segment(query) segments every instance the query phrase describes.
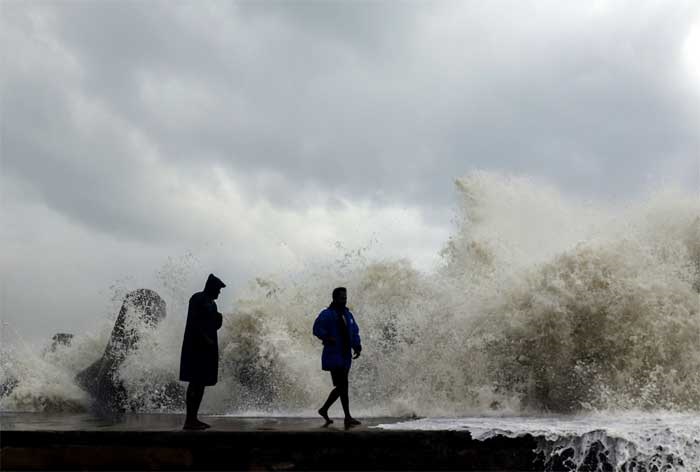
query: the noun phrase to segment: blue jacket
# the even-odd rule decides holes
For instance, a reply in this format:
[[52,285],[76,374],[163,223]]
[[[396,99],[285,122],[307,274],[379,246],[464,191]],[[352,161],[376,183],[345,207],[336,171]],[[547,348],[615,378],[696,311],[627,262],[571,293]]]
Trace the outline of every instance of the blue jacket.
[[[315,321],[313,327],[313,334],[321,340],[331,337],[335,338],[335,343],[330,343],[324,340],[324,346],[322,356],[322,370],[330,370],[344,368],[349,369],[352,362],[351,348],[361,352],[361,342],[359,334],[359,329],[351,312],[346,307],[344,316],[346,321],[345,325],[342,325],[337,313],[333,308],[328,308],[321,311]],[[347,338],[350,342],[350,346],[344,346],[342,328],[348,329]]]

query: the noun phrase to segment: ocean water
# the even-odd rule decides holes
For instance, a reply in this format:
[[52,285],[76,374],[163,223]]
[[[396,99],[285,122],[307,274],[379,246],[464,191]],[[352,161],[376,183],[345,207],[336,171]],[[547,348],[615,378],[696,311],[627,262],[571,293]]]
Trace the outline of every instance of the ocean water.
[[681,470],[695,471],[700,470],[700,415],[685,413],[651,412],[622,412],[616,411],[591,413],[572,416],[553,415],[536,417],[510,416],[487,416],[452,418],[431,418],[379,425],[379,428],[390,430],[444,430],[469,431],[474,439],[483,440],[497,436],[516,437],[531,435],[538,439],[537,451],[544,456],[546,466],[558,465],[557,469],[582,470],[660,471]]
[[[343,284],[349,291],[349,304],[361,328],[364,352],[351,371],[353,413],[360,416],[459,418],[511,421],[513,432],[538,427],[537,420],[516,425],[518,417],[546,418],[564,438],[569,428],[604,410],[611,423],[600,423],[604,435],[628,421],[654,422],[645,414],[658,411],[673,433],[697,435],[697,415],[700,410],[700,200],[697,195],[664,188],[636,201],[607,205],[565,198],[558,189],[527,178],[477,172],[456,180],[455,228],[440,252],[440,265],[431,271],[416,270],[408,253],[403,259],[372,259],[363,248],[339,253],[337,259],[295,273],[257,278],[237,296],[234,312],[225,314],[219,340],[221,358],[219,384],[206,392],[203,411],[218,414],[312,415],[330,386],[328,376],[320,371],[320,343],[311,334],[311,323],[328,301],[332,287]],[[75,375],[103,354],[113,322],[105,318],[88,333],[76,333],[70,345],[50,348],[17,344],[0,346],[0,411],[87,411],[91,400],[75,382]],[[164,290],[155,287],[167,302],[168,317],[155,328],[140,327],[139,346],[129,353],[118,374],[136,411],[180,412],[183,400],[166,387],[176,382],[187,295],[180,287],[187,276],[187,265],[162,274]],[[675,452],[689,464],[696,464],[687,452]],[[437,419],[412,425],[446,425]],[[687,465],[671,464],[671,468],[690,470]],[[503,423],[493,423],[491,430],[498,430]]]

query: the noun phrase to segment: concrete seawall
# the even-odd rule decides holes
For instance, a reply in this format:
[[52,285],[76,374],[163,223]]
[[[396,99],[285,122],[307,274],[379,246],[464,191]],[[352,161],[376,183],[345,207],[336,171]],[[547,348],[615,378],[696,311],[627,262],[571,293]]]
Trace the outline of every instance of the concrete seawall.
[[498,437],[485,441],[475,441],[468,432],[436,431],[388,431],[371,427],[397,419],[367,419],[362,426],[346,431],[337,423],[328,428],[320,428],[321,421],[315,419],[206,417],[213,427],[208,431],[181,431],[182,416],[176,415],[133,415],[115,423],[69,416],[59,417],[48,415],[16,414],[1,414],[0,419],[0,469],[7,470],[290,470],[462,470],[520,471],[543,470],[533,451],[537,442],[533,437],[510,438]]

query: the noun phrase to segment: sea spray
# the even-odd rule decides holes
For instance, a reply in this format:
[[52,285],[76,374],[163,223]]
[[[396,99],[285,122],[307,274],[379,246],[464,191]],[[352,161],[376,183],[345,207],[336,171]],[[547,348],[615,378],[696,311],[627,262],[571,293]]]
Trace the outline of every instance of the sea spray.
[[89,402],[89,396],[75,383],[75,374],[81,369],[87,367],[95,347],[91,336],[81,335],[72,346],[58,345],[55,350],[44,349],[21,342],[13,344],[4,344],[0,351],[0,390],[3,394],[0,398],[0,409],[18,411],[73,412],[84,411]]
[[[219,335],[221,358],[219,384],[207,390],[203,410],[213,413],[244,414],[312,414],[330,386],[328,376],[320,370],[320,344],[309,331],[315,317],[329,302],[331,289],[340,284],[349,288],[349,304],[359,323],[365,349],[351,371],[352,405],[356,415],[466,415],[497,411],[501,413],[578,412],[601,408],[700,411],[700,203],[695,196],[670,191],[658,193],[643,201],[614,207],[565,199],[555,188],[524,178],[477,172],[457,181],[459,203],[455,231],[442,250],[443,265],[428,273],[413,268],[410,253],[401,260],[370,259],[361,251],[341,253],[338,260],[297,273],[258,278],[238,293],[234,311],[226,314]],[[177,379],[179,354],[184,329],[186,264],[163,269],[159,276],[167,281],[168,317],[154,330],[141,336],[140,346],[126,357],[119,374],[129,394],[143,410],[181,411],[182,405],[163,403],[159,388]],[[1,409],[44,409],[46,404],[60,405],[61,394],[70,405],[86,404],[69,379],[103,352],[108,334],[78,335],[62,355],[2,356],[1,380],[13,378],[18,384],[0,399]],[[30,400],[51,397],[51,402]]]
[[614,411],[598,411],[575,416],[541,415],[535,417],[488,415],[457,418],[430,418],[379,425],[378,428],[390,430],[457,431],[468,431],[473,438],[481,441],[498,436],[514,438],[528,435],[537,439],[536,451],[542,460],[543,470],[556,470],[602,472],[615,470],[623,472],[682,471],[694,472],[700,469],[700,415],[683,413],[653,412],[631,410],[626,412]]

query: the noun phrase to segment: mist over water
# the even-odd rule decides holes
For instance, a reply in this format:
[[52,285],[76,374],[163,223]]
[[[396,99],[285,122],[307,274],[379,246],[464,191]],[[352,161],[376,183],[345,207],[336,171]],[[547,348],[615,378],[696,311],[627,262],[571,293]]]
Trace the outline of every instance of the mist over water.
[[[360,250],[340,253],[337,260],[297,273],[257,279],[239,293],[233,313],[226,313],[218,336],[221,356],[219,384],[206,390],[203,411],[224,414],[312,414],[330,389],[329,375],[320,371],[320,342],[311,335],[311,326],[318,312],[329,304],[331,288],[342,284],[349,289],[349,305],[360,327],[364,350],[351,372],[351,402],[355,415],[424,416],[590,412],[600,410],[663,410],[694,413],[700,411],[700,202],[697,196],[667,189],[641,200],[613,207],[565,199],[557,189],[523,178],[475,172],[456,181],[458,207],[454,233],[441,250],[442,264],[430,273],[413,268],[410,253],[401,260],[374,260]],[[86,410],[90,399],[74,382],[75,375],[103,354],[112,327],[106,319],[90,333],[77,333],[71,345],[40,351],[20,345],[0,348],[0,385],[14,384],[14,388],[0,399],[0,410]],[[143,329],[138,348],[128,355],[119,374],[141,410],[182,411],[184,406],[163,396],[163,386],[177,378],[188,294],[182,290],[188,267],[175,267],[164,275],[168,316],[156,329]]]

